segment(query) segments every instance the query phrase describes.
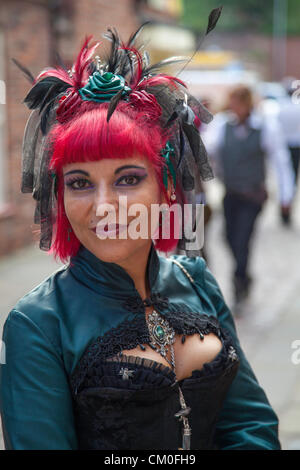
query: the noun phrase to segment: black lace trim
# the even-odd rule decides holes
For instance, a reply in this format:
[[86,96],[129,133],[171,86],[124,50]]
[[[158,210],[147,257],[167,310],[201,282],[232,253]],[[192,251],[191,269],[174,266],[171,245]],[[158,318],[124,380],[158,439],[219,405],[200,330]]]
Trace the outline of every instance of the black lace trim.
[[140,345],[150,342],[149,332],[145,320],[144,316],[137,316],[132,319],[127,318],[116,327],[112,328],[103,335],[99,337],[88,347],[79,361],[70,379],[72,391],[76,394],[88,371],[98,359],[104,359],[118,354],[125,349],[133,349]]
[[[70,378],[71,391],[76,394],[83,382],[88,372],[98,360],[104,360],[110,357],[120,354],[124,350],[129,350],[140,346],[142,351],[146,347],[142,345],[150,343],[150,337],[146,321],[144,315],[137,315],[132,318],[127,318],[116,327],[112,328],[103,335],[97,338],[86,350],[83,354]],[[218,320],[214,317],[190,311],[183,311],[175,305],[168,303],[169,311],[164,313],[160,312],[161,316],[165,318],[174,329],[177,334],[182,335],[182,341],[184,341],[186,335],[199,334],[202,340],[206,334],[213,333],[220,337],[221,335],[221,329]]]
[[219,337],[221,337],[221,328],[218,319],[215,317],[188,310],[185,306],[181,308],[173,304],[169,303],[170,310],[164,313],[160,313],[169,323],[174,329],[176,334],[182,334],[184,338],[184,336],[199,333],[201,339],[206,335],[212,332]]

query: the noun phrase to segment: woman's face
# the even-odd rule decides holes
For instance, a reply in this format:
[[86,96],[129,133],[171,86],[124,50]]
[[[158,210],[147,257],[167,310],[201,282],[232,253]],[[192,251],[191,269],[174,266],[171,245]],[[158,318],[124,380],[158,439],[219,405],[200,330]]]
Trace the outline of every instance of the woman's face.
[[[153,231],[153,223],[151,231],[151,209],[153,204],[161,204],[167,202],[160,189],[155,171],[149,160],[136,157],[118,159],[103,159],[98,161],[67,164],[63,167],[65,211],[74,232],[80,242],[97,257],[106,262],[120,262],[125,261],[141,250],[149,248]],[[137,238],[137,234],[142,230],[143,238]],[[143,206],[134,206],[136,203]]]

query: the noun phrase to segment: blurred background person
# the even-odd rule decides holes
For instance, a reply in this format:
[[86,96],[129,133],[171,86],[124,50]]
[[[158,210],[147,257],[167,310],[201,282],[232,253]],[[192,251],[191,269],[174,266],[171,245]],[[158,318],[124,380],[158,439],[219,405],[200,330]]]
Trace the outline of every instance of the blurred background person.
[[223,204],[225,223],[226,238],[235,262],[233,281],[236,309],[240,306],[242,301],[247,297],[252,278],[249,273],[249,250],[257,218],[260,213],[267,198],[266,183],[266,166],[265,155],[269,158],[274,166],[278,175],[280,203],[282,211],[288,211],[292,200],[294,189],[294,180],[288,152],[278,122],[274,119],[264,119],[254,108],[254,101],[251,89],[244,85],[237,85],[231,89],[228,95],[227,111],[217,115],[210,130],[207,128],[203,138],[209,153],[215,163],[216,173],[223,182],[225,189]]
[[[299,92],[296,88],[297,83],[296,79],[286,77],[283,81],[287,91],[287,97],[279,101],[279,112],[278,117],[284,137],[288,146],[294,175],[295,189],[296,191],[299,170],[300,152],[300,109]],[[280,211],[283,224],[289,225],[291,221],[291,211],[292,207]]]

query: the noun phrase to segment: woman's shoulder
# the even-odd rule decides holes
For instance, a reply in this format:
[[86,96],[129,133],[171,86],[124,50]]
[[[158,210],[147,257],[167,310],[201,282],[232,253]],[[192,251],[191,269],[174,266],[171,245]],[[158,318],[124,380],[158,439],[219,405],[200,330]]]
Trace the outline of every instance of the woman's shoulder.
[[48,301],[56,295],[56,291],[58,283],[63,277],[66,272],[67,266],[61,267],[45,278],[38,284],[20,298],[15,305],[13,309],[26,313],[32,312],[32,307],[37,306],[42,307],[45,303],[45,308]]
[[59,297],[57,288],[66,272],[66,266],[63,266],[48,276],[37,285],[19,299],[9,312],[4,325],[4,330],[9,327],[10,329],[19,328],[29,329],[44,332],[51,334],[51,331],[57,327],[59,311]]
[[174,254],[161,261],[161,279],[167,284],[173,284],[172,279],[176,280],[175,284],[180,288],[180,286],[187,286],[188,283],[194,292],[195,290],[198,296],[208,304],[212,305],[219,310],[226,307],[223,294],[218,282],[207,264],[206,260],[202,256],[190,257],[183,255]]
[[203,286],[205,282],[205,276],[207,269],[206,260],[202,256],[189,257],[185,255],[173,254],[163,260],[162,264],[166,264],[167,268],[173,271],[176,276],[180,275],[180,272],[192,282],[196,282],[198,285]]

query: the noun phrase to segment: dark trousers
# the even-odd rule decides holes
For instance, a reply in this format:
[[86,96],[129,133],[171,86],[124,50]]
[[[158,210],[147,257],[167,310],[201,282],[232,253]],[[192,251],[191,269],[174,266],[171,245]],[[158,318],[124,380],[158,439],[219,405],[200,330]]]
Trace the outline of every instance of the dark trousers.
[[245,280],[248,276],[247,269],[248,263],[250,242],[256,219],[262,208],[262,203],[255,202],[245,197],[238,194],[228,192],[225,196],[223,202],[225,220],[226,236],[228,243],[234,257],[236,265],[234,276]]
[[295,177],[295,184],[297,184],[297,179],[299,170],[300,154],[300,147],[289,147],[291,158],[293,168]]

